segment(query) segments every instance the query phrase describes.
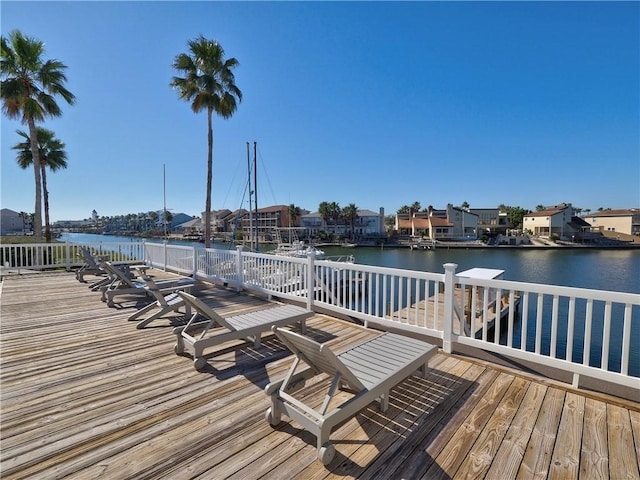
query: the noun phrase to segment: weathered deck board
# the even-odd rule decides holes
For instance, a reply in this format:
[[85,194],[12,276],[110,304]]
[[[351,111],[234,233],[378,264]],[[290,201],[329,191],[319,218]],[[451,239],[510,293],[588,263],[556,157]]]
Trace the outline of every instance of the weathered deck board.
[[[290,420],[273,429],[263,418],[270,401],[263,392],[264,385],[285,375],[292,357],[274,335],[265,336],[259,349],[238,340],[212,349],[204,372],[195,371],[191,358],[174,355],[172,327],[184,324],[179,315],[160,319],[140,331],[126,318],[144,303],[137,297],[118,297],[118,308],[109,308],[69,273],[7,276],[0,292],[0,457],[2,478],[138,478],[142,479],[283,478],[315,479],[338,478],[623,478],[640,478],[640,404],[579,390],[528,374],[455,355],[437,354],[430,362],[427,378],[413,376],[392,390],[388,410],[382,414],[374,403],[335,430],[330,438],[337,448],[336,458],[327,468],[316,460],[315,438]],[[317,314],[308,321],[308,335],[338,351],[378,335],[376,331]],[[223,315],[259,310],[268,305],[266,299],[204,284],[196,292]],[[321,375],[308,382],[300,393],[310,404],[321,404],[329,380]],[[169,275],[152,270],[157,277]]]

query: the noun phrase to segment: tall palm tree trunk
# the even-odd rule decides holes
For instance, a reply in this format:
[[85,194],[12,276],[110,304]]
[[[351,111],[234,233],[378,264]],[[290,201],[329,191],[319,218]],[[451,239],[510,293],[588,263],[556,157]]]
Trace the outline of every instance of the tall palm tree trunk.
[[209,108],[207,112],[208,114],[208,147],[207,170],[206,195],[205,210],[205,248],[209,248],[211,240],[211,202],[212,180],[213,156],[213,134],[212,117],[213,109]]
[[49,201],[47,184],[46,177],[46,167],[43,161],[42,168],[41,176],[42,182],[42,189],[44,204],[45,228],[45,241],[50,244],[51,241],[51,235],[49,215]]
[[42,242],[42,201],[41,178],[41,170],[36,125],[32,117],[28,117],[28,123],[30,140],[33,162],[35,182],[35,202],[33,228],[35,240],[37,244]]

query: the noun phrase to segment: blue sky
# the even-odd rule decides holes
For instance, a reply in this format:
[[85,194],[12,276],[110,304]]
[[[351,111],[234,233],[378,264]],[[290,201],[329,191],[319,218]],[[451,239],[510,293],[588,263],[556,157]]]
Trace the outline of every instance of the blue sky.
[[[0,7],[2,35],[15,28],[46,43],[46,57],[59,59],[67,65],[68,88],[78,97],[74,107],[62,103],[63,117],[45,122],[67,146],[69,169],[48,175],[52,220],[88,218],[93,208],[102,216],[162,209],[164,165],[167,208],[197,216],[204,210],[207,154],[206,114],[194,114],[170,87],[172,58],[187,50],[187,41],[201,34],[222,44],[228,56],[237,58],[236,82],[245,97],[232,119],[215,118],[213,208],[246,208],[246,142],[258,142],[258,206],[292,203],[314,212],[323,200],[393,214],[400,206],[417,202],[437,208],[468,202],[472,208],[489,208],[504,204],[526,208],[568,202],[585,209],[640,207],[640,2],[26,2],[3,1]],[[18,122],[1,117],[2,208],[33,212],[33,172],[18,169],[11,146],[19,140],[14,130],[25,128]]]

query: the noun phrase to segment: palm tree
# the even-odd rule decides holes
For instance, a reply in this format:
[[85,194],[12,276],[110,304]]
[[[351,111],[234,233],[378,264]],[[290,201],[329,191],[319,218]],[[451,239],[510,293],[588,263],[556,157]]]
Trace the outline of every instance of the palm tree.
[[319,204],[318,211],[325,224],[325,229],[328,230],[328,222],[331,217],[332,212],[331,211],[331,207],[329,202],[324,201]]
[[0,65],[0,94],[2,98],[2,111],[10,119],[20,119],[22,123],[28,125],[34,169],[35,191],[34,234],[36,242],[42,242],[42,201],[40,161],[37,140],[36,123],[41,122],[47,117],[60,117],[62,112],[56,101],[56,96],[60,96],[70,105],[75,104],[75,96],[64,87],[66,79],[64,71],[67,67],[59,60],[44,60],[44,42],[26,36],[14,29],[7,37],[0,37],[1,60]]
[[[45,239],[47,243],[51,242],[51,235],[49,213],[49,194],[47,186],[46,171],[47,167],[53,172],[63,168],[67,168],[67,156],[64,143],[56,138],[53,131],[40,127],[36,127],[37,137],[36,141],[38,148],[38,153],[40,165],[42,188],[44,200],[45,226]],[[25,140],[16,144],[11,148],[17,151],[17,160],[18,164],[22,169],[26,169],[33,164],[33,156],[31,148],[31,138],[25,131],[17,130],[16,132]]]
[[288,207],[288,213],[291,223],[295,226],[297,226],[297,222],[296,224],[297,219],[301,216],[302,212],[300,207],[292,203]]
[[24,236],[26,229],[26,221],[29,217],[29,214],[23,211],[22,210],[19,214],[20,219],[21,217],[22,223],[22,232]]
[[358,209],[356,204],[352,203],[342,209],[342,214],[345,220],[349,223],[350,227],[350,236],[353,240],[354,236],[354,232],[355,228],[354,229],[355,222],[358,217]]
[[171,86],[177,90],[180,99],[191,102],[191,109],[195,114],[205,110],[207,114],[208,128],[208,148],[205,213],[204,217],[205,229],[205,248],[210,247],[211,227],[211,200],[213,157],[213,112],[226,119],[230,118],[237,109],[237,105],[242,99],[242,94],[236,85],[233,70],[240,64],[234,57],[225,59],[223,47],[216,41],[209,40],[201,35],[195,39],[188,42],[189,53],[182,53],[176,56],[173,63],[174,70],[184,73],[184,77],[172,77]]

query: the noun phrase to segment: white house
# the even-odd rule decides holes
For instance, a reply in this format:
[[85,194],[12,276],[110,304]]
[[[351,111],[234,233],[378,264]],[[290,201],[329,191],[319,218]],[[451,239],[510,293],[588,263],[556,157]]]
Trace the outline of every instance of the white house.
[[634,208],[630,209],[622,209],[598,211],[582,218],[591,225],[592,230],[599,231],[609,231],[633,235],[640,235],[640,208]]
[[[380,208],[379,212],[375,212],[365,209],[357,209],[357,217],[353,225],[353,236],[357,238],[378,237],[385,234],[384,219],[384,208]],[[314,236],[323,231],[329,231],[338,235],[347,235],[352,231],[352,226],[346,219],[340,219],[334,224],[326,225],[321,215],[317,211],[300,216],[300,227],[305,229],[306,236]]]
[[589,229],[589,224],[581,218],[577,216],[575,211],[571,204],[563,204],[545,208],[541,210],[527,214],[523,218],[523,228],[525,232],[529,232],[535,236],[550,237],[554,235],[561,239],[570,239],[574,236],[580,234]]

